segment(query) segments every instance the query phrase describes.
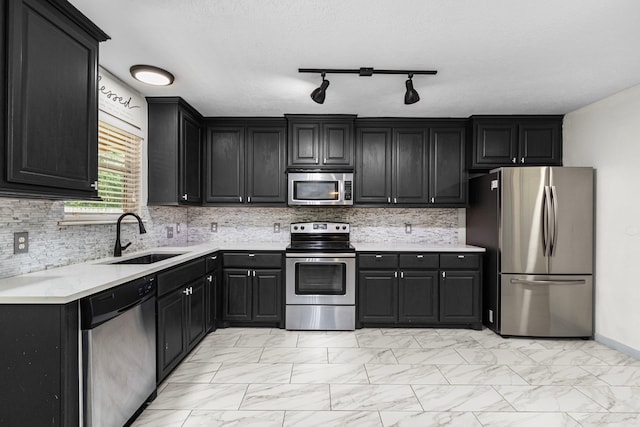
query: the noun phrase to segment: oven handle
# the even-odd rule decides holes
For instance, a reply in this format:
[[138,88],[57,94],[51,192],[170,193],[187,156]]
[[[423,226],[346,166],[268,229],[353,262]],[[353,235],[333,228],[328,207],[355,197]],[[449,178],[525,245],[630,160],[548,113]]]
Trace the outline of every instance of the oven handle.
[[307,253],[286,253],[286,258],[355,258],[355,253],[314,253],[311,252]]

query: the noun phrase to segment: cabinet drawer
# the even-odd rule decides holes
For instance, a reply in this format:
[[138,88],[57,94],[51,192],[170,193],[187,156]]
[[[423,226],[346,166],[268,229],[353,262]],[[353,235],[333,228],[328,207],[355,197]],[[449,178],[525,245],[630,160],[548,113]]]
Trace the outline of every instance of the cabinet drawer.
[[422,269],[437,269],[439,265],[439,255],[436,253],[430,253],[426,254],[418,253],[413,253],[411,254],[400,254],[399,259],[399,265],[401,269],[409,269],[413,268]]
[[198,278],[203,276],[205,273],[205,258],[200,258],[186,263],[166,271],[158,273],[157,278],[157,287],[158,297],[163,295]]
[[362,254],[358,255],[359,267],[361,269],[394,269],[398,267],[398,259],[397,254],[381,253],[379,254]]
[[481,255],[475,254],[465,254],[456,253],[452,254],[440,254],[440,269],[480,269],[480,263]]
[[218,252],[207,255],[205,258],[206,262],[206,272],[211,272],[217,269],[219,265],[220,257],[218,253],[216,253]]
[[282,268],[282,253],[256,253],[250,252],[248,253],[225,253],[223,256],[223,263],[225,268],[229,267],[248,268]]

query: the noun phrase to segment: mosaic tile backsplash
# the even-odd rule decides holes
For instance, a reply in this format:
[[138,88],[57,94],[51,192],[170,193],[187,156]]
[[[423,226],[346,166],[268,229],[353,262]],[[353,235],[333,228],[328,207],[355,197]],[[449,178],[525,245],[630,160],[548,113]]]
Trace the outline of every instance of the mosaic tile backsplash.
[[[364,208],[286,208],[226,207],[222,208],[202,207],[153,207],[145,207],[141,215],[148,233],[140,236],[136,224],[123,224],[121,240],[125,243],[131,241],[133,245],[127,250],[131,252],[161,246],[178,246],[208,242],[278,242],[287,243],[290,239],[289,226],[292,222],[319,221],[347,222],[351,224],[351,238],[353,242],[413,242],[454,244],[462,240],[464,229],[460,217],[464,210],[452,209]],[[116,224],[84,225],[59,225],[63,218],[63,202],[15,199],[0,199],[0,278],[12,276],[111,256],[116,234]],[[13,255],[13,232],[29,231],[29,253]],[[172,227],[173,238],[167,238],[167,227]],[[405,224],[411,224],[412,231],[409,235],[405,231]],[[274,223],[280,224],[280,233],[274,233]],[[217,232],[212,231],[211,223],[217,223]]]

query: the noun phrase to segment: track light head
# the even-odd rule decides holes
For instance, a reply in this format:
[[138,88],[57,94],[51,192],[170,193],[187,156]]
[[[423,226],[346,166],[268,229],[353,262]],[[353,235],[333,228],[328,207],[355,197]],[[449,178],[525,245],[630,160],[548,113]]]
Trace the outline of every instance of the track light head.
[[414,89],[412,81],[413,74],[409,74],[408,79],[405,83],[406,87],[406,91],[404,99],[404,103],[408,105],[413,104],[419,101],[420,99],[418,92]]
[[325,79],[325,72],[321,73],[322,78],[322,82],[320,86],[321,87],[316,88],[311,94],[311,97],[313,101],[319,104],[323,104],[325,99],[326,94],[326,90],[328,87],[330,83],[329,81]]

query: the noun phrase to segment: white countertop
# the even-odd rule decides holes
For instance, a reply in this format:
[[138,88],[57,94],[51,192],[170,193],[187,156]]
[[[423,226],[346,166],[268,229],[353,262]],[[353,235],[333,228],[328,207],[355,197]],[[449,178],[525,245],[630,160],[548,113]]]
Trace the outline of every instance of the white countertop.
[[[288,243],[242,242],[219,242],[181,247],[163,247],[127,254],[118,259],[112,257],[11,277],[0,279],[0,304],[65,304],[141,277],[154,273],[219,250],[228,251],[238,250],[243,251],[284,251]],[[438,245],[415,243],[353,243],[357,251],[384,252],[485,252],[484,248],[466,245]],[[110,262],[123,260],[151,253],[182,253],[177,256],[151,264],[110,264]]]

